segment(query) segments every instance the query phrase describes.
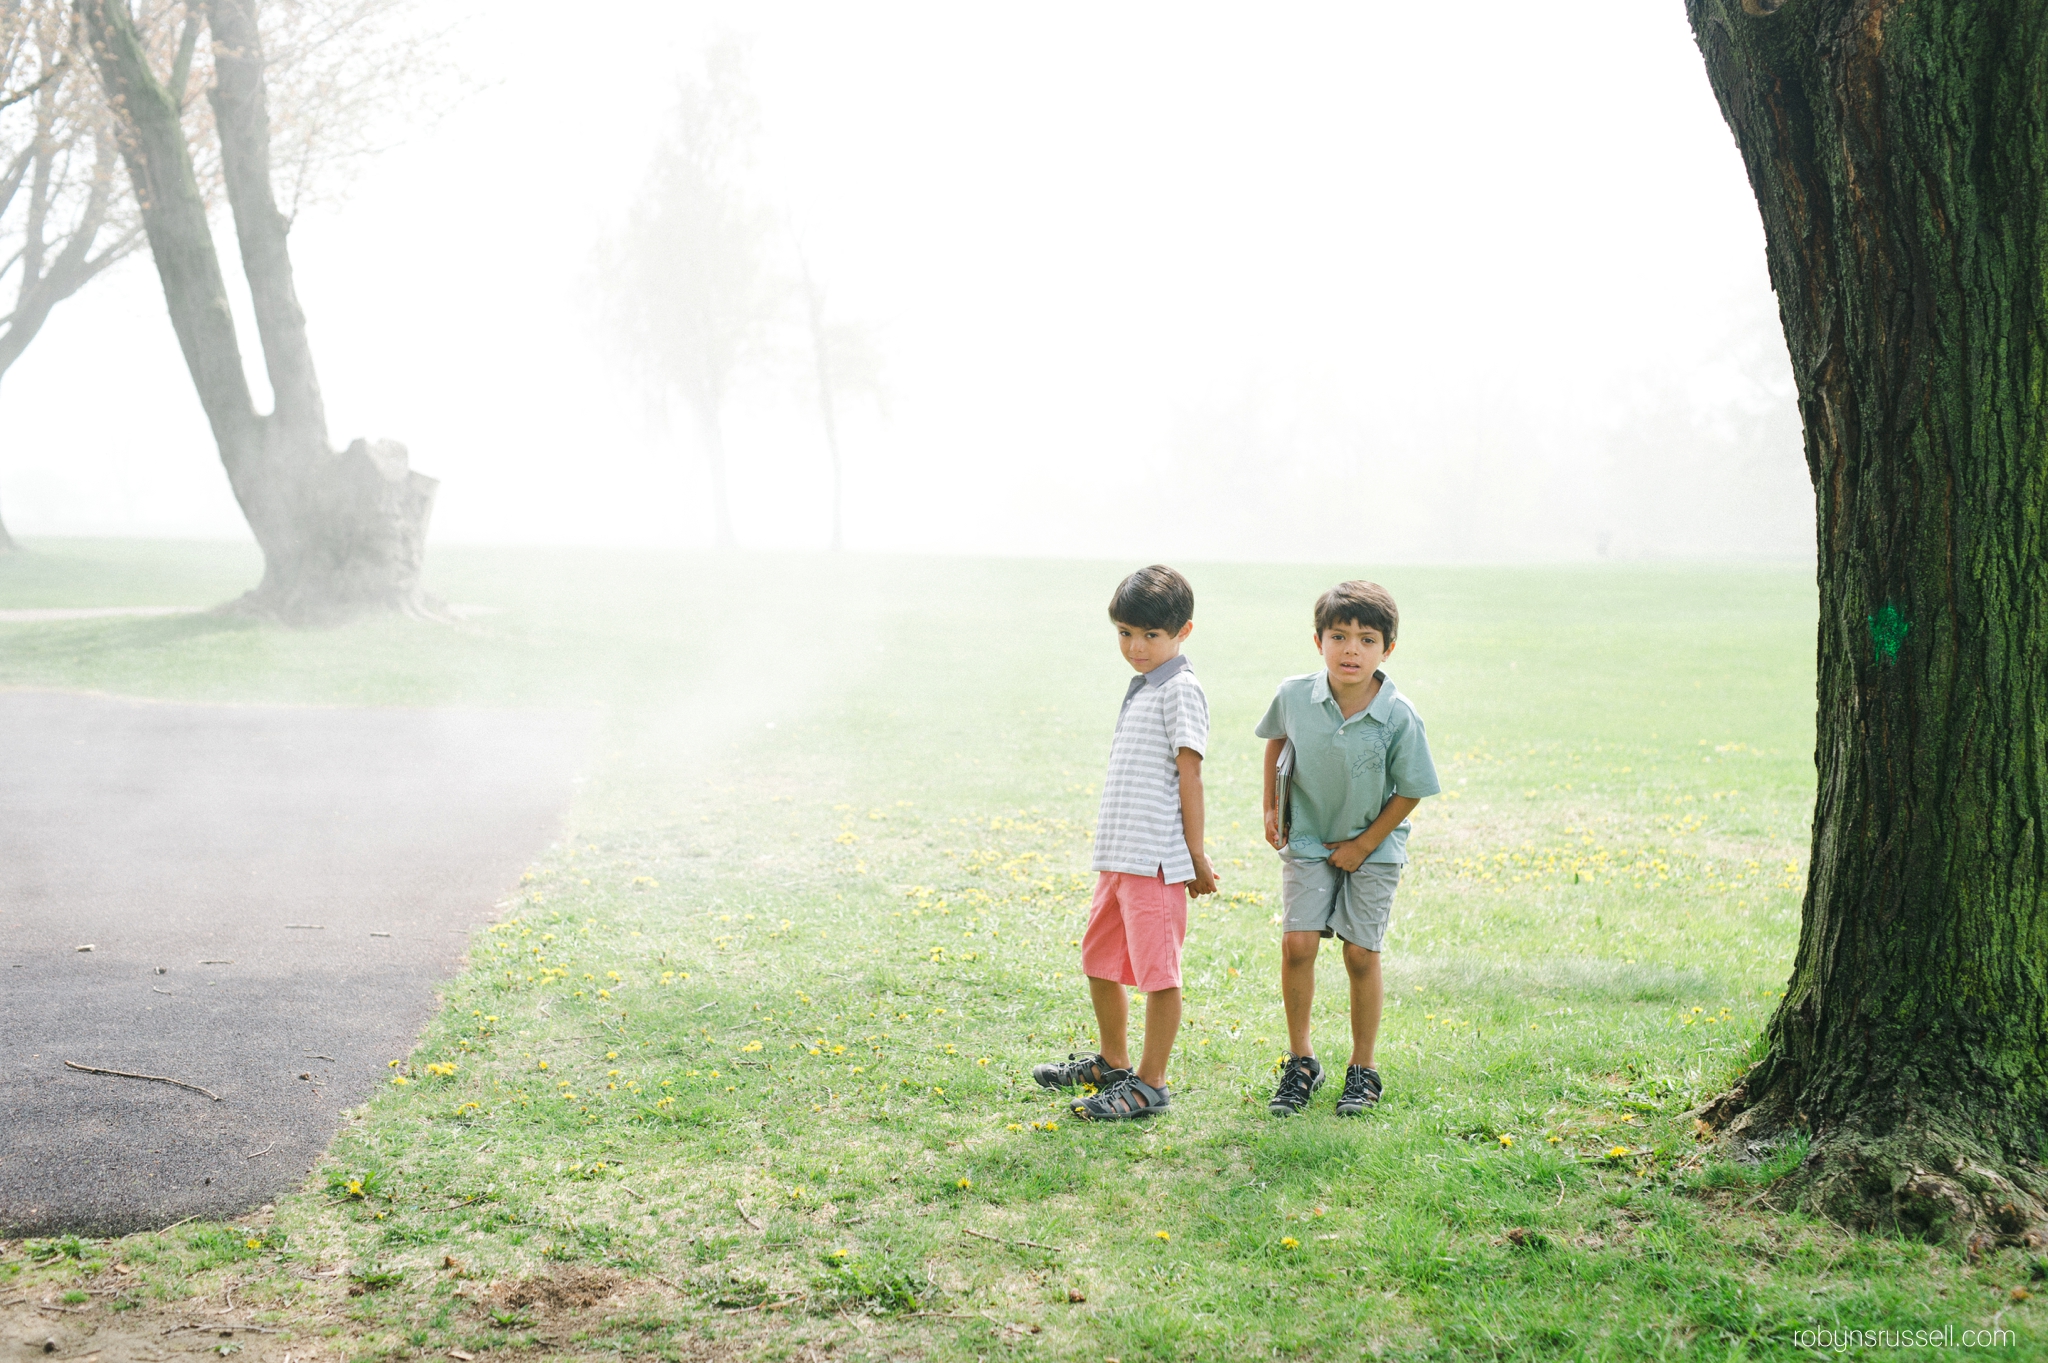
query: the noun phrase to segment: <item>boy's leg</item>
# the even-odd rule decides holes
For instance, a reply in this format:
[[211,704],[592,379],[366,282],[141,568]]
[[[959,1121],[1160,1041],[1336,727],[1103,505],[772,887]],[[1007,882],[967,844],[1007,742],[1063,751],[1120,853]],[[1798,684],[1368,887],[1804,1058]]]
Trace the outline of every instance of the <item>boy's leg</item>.
[[1091,1000],[1098,1024],[1098,1048],[1105,1062],[1114,1069],[1129,1069],[1127,986],[1136,981],[1125,919],[1133,882],[1143,879],[1116,872],[1101,872],[1098,877],[1089,920],[1082,939],[1082,966],[1089,980]]
[[1128,877],[1114,872],[1099,872],[1090,919],[1082,938],[1081,963],[1098,1024],[1100,1060],[1094,1055],[1070,1055],[1067,1061],[1034,1065],[1032,1078],[1043,1087],[1069,1089],[1081,1085],[1102,1085],[1114,1082],[1129,1065],[1127,1034],[1128,1005],[1125,986],[1134,981],[1126,938],[1121,899]]
[[1345,941],[1343,948],[1343,958],[1349,980],[1352,1047],[1349,1065],[1374,1068],[1374,1051],[1383,1008],[1383,986],[1380,954]]
[[1314,1055],[1310,1038],[1312,1005],[1315,991],[1315,966],[1321,938],[1317,931],[1283,931],[1281,947],[1281,985],[1289,1038],[1289,1050],[1293,1055],[1306,1057]]
[[[1182,1020],[1182,989],[1175,987],[1151,991],[1147,997],[1144,1042],[1142,1056],[1137,1072],[1141,1079],[1156,1088],[1164,1087],[1168,1060]],[[1107,1053],[1105,1041],[1105,1055],[1114,1063],[1123,1064]]]
[[[1127,1034],[1128,1022],[1128,1000],[1126,987],[1119,981],[1089,976],[1091,999],[1098,1025],[1098,1050],[1107,1064],[1114,1069],[1128,1069],[1130,1065]],[[1151,1005],[1148,1000],[1147,1053],[1149,1058],[1152,1033],[1151,1022]]]
[[1367,863],[1348,875],[1339,895],[1332,922],[1344,944],[1343,957],[1349,982],[1352,1049],[1344,1090],[1337,1104],[1338,1116],[1356,1116],[1379,1101],[1385,1091],[1373,1059],[1382,1014],[1383,992],[1381,951],[1402,869],[1399,865]]
[[[1087,1120],[1118,1120],[1145,1117],[1171,1104],[1166,1082],[1167,1065],[1180,1025],[1182,1012],[1181,957],[1186,931],[1186,884],[1167,884],[1161,876],[1147,878],[1125,875],[1119,885],[1128,955],[1135,983],[1147,996],[1144,1048],[1140,1065],[1134,1074],[1095,1096],[1074,1101],[1069,1110]],[[1100,1014],[1108,1001],[1100,979],[1090,978],[1103,1028],[1104,1055],[1109,1059],[1110,1025]],[[1127,1008],[1126,996],[1117,988],[1114,1006],[1120,1024]]]

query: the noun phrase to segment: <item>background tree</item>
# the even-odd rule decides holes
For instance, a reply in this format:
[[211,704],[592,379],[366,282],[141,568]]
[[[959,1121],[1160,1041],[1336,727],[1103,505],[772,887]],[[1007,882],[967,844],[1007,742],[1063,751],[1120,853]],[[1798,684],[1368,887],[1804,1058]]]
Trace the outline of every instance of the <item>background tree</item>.
[[813,274],[800,244],[796,253],[815,397],[828,448],[831,474],[830,549],[835,552],[844,550],[843,513],[844,489],[843,459],[839,438],[839,415],[844,399],[864,395],[879,403],[883,396],[881,355],[870,329],[858,323],[828,317],[826,291]]
[[774,215],[752,198],[745,183],[760,118],[747,82],[743,47],[730,36],[708,46],[703,79],[683,84],[671,122],[621,236],[600,253],[599,272],[614,341],[661,405],[680,398],[693,417],[711,484],[716,541],[721,548],[734,545],[726,473],[723,417],[737,381],[767,360],[771,325],[780,313],[787,286],[769,267]]
[[[88,65],[77,59],[69,10],[62,3],[19,3],[0,5],[0,208],[0,286],[11,284],[12,308],[0,321],[0,376],[4,376],[37,335],[55,307],[141,244],[142,236],[122,172],[114,122]],[[0,551],[14,546],[0,520]]]
[[1702,1118],[1736,1142],[1812,1141],[1789,1191],[1843,1222],[1945,1238],[1978,1249],[1997,1242],[2046,1243],[2048,1119],[2048,402],[2048,7],[2032,0],[1686,0],[1717,99],[1743,155],[1765,226],[1769,267],[1793,364],[1818,515],[1818,791],[1802,933],[1787,993],[1766,1032],[1763,1058]]
[[230,206],[274,402],[272,413],[258,413],[252,399],[180,99],[158,74],[148,42],[124,0],[75,0],[108,103],[120,115],[124,157],[175,330],[235,495],[265,557],[264,577],[239,608],[297,623],[320,623],[374,608],[429,613],[420,585],[426,531],[436,482],[411,471],[402,444],[359,439],[337,454],[329,442],[324,403],[294,286],[287,240],[289,221],[278,207],[263,42],[256,0],[194,0],[185,32],[195,36],[202,21],[211,40],[211,78],[206,97],[214,122],[222,183]]
[[[121,121],[106,97],[69,0],[0,0],[0,260],[0,284],[12,283],[13,310],[0,320],[0,377],[21,356],[57,305],[145,243],[138,207],[122,162]],[[414,127],[454,93],[439,34],[412,23],[411,0],[274,0],[259,12],[280,200],[291,218],[307,204],[337,200],[360,166],[400,127]],[[220,198],[221,178],[210,102],[198,96],[211,77],[211,50],[199,47],[205,19],[196,3],[173,0],[132,10],[134,30],[179,110],[201,194],[211,208]],[[0,523],[0,549],[12,544]]]

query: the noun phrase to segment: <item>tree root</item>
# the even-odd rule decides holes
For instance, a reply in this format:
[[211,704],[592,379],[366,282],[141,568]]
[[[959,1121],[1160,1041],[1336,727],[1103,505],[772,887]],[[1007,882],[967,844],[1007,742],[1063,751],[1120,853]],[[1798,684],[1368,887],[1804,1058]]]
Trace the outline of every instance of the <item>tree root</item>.
[[296,628],[330,627],[375,614],[395,614],[431,623],[454,625],[461,621],[439,598],[418,590],[374,598],[360,596],[348,597],[304,591],[287,593],[261,585],[214,609],[217,614],[260,620]]
[[1782,1205],[1824,1217],[1851,1230],[1909,1236],[1948,1247],[1974,1259],[1997,1247],[2048,1249],[2048,1174],[2027,1157],[1992,1147],[1980,1136],[1962,1135],[1930,1113],[1919,1112],[1880,1131],[1852,1116],[1827,1126],[1815,1127],[1778,1091],[1753,1098],[1741,1084],[1694,1110],[1700,1137],[1714,1141],[1731,1157],[1750,1163],[1802,1135],[1810,1140],[1804,1160],[1774,1184],[1769,1193]]

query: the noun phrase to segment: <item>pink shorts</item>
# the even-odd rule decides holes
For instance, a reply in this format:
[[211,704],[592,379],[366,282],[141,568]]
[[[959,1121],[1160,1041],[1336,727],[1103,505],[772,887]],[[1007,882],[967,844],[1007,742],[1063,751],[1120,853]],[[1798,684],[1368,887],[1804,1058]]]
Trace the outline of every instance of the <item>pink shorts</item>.
[[1186,883],[1167,884],[1160,873],[1149,877],[1105,870],[1099,873],[1090,917],[1082,942],[1082,965],[1086,976],[1118,982],[1148,992],[1181,987],[1181,951],[1188,926]]

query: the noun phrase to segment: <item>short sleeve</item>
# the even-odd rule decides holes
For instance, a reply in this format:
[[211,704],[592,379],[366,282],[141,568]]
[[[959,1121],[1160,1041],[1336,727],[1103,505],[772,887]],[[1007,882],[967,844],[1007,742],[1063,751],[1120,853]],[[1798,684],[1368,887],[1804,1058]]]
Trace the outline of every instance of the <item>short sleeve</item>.
[[1424,726],[1419,716],[1409,709],[1406,723],[1395,737],[1388,758],[1388,774],[1394,795],[1418,799],[1438,794],[1441,788],[1429,749]]
[[1255,728],[1255,736],[1265,739],[1279,739],[1288,737],[1287,731],[1283,690],[1276,689],[1275,695],[1267,710]]
[[1180,749],[1186,748],[1205,755],[1208,737],[1209,723],[1205,695],[1199,685],[1190,681],[1183,685],[1177,678],[1165,698],[1165,717],[1169,750],[1177,755]]

